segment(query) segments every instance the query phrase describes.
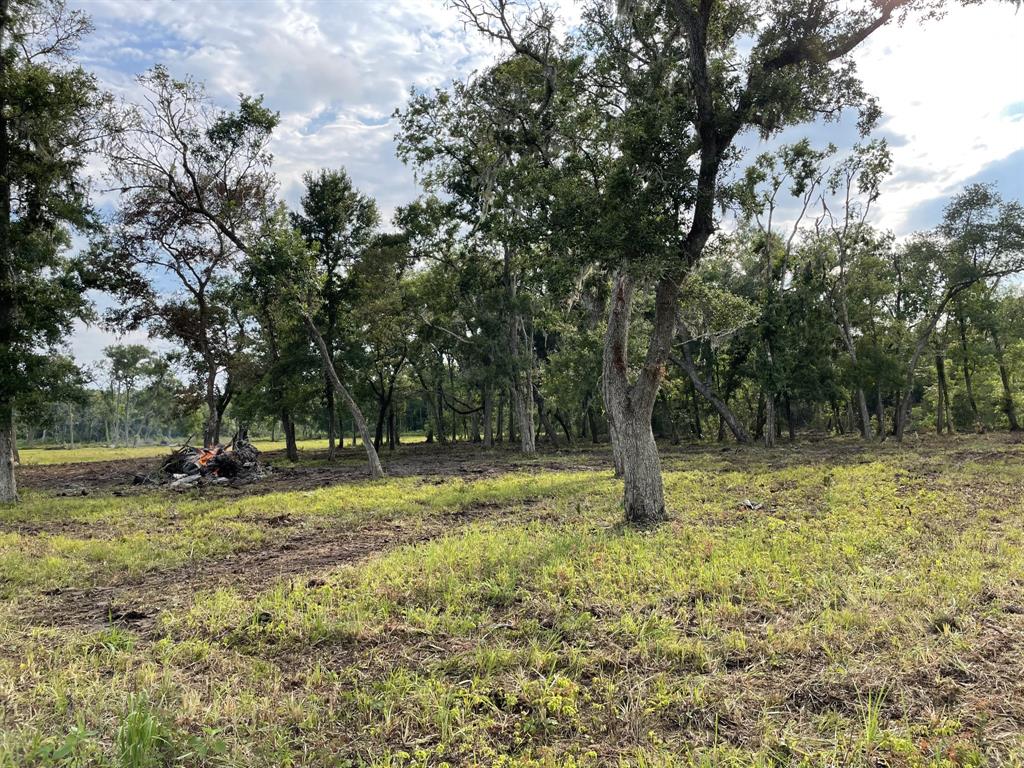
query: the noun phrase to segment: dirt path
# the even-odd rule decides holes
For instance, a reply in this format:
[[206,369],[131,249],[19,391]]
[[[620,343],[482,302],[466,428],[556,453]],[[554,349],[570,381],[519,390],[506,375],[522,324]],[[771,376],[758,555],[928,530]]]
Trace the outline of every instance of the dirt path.
[[152,635],[161,612],[185,609],[198,593],[231,587],[245,597],[255,595],[283,578],[300,577],[308,583],[318,583],[334,569],[353,564],[400,547],[429,541],[454,532],[473,522],[515,520],[519,523],[541,517],[544,513],[537,509],[538,501],[515,513],[492,505],[483,505],[448,514],[432,516],[411,527],[395,522],[379,523],[349,531],[336,529],[310,528],[289,535],[283,531],[281,539],[263,547],[129,578],[121,578],[103,586],[55,589],[44,593],[21,609],[20,614],[26,623],[38,626],[64,626],[86,631],[97,631],[112,625],[130,628],[143,635]]

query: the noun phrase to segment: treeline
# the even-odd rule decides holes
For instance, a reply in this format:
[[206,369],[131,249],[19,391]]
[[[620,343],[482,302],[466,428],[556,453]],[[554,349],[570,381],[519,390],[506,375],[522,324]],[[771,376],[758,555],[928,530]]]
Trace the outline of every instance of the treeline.
[[[67,178],[76,180],[85,151],[100,152],[119,196],[115,214],[97,218],[72,182],[45,231],[87,230],[92,247],[77,256],[53,242],[44,261],[14,264],[16,288],[73,274],[47,320],[21,313],[16,327],[30,327],[17,365],[52,370],[38,353],[87,308],[77,288],[102,287],[117,298],[104,323],[171,341],[177,352],[163,379],[163,425],[200,409],[203,443],[221,442],[230,424],[278,423],[293,459],[298,425],[320,424],[334,448],[350,428],[361,437],[372,477],[384,475],[378,452],[418,418],[431,440],[506,441],[531,454],[541,442],[608,441],[624,486],[626,519],[644,525],[665,517],[656,433],[672,441],[726,439],[770,446],[807,429],[879,439],[932,425],[940,431],[1018,428],[1013,382],[1023,339],[1013,278],[1024,268],[1024,209],[988,185],[971,185],[956,194],[932,229],[899,239],[871,223],[892,162],[885,142],[872,136],[880,110],[858,81],[849,53],[883,24],[929,3],[891,3],[853,7],[672,2],[589,3],[579,26],[565,32],[543,6],[455,0],[470,28],[496,41],[502,52],[494,65],[442,90],[415,92],[396,115],[398,155],[414,169],[424,194],[383,223],[376,202],[357,189],[342,168],[309,172],[298,206],[281,202],[269,147],[279,116],[258,97],[242,96],[233,110],[216,108],[200,83],[156,67],[139,77],[136,102],[116,102],[97,92],[79,111],[95,138],[68,146]],[[776,136],[787,126],[856,113],[861,137],[854,147],[816,146],[805,140],[746,157],[735,141],[742,135]],[[112,375],[104,439],[138,435],[142,389]],[[6,389],[0,409],[31,424],[29,403],[67,400],[35,374]],[[68,73],[77,26],[64,45],[58,73]],[[10,66],[40,66],[19,58],[21,48],[9,50]],[[82,207],[79,220],[67,215],[69,198]]]

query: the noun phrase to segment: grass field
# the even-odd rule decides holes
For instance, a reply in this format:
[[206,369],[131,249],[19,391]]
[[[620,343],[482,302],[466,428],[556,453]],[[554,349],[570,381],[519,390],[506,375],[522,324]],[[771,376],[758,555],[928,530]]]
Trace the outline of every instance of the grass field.
[[[143,459],[167,455],[176,446],[158,445],[149,445],[134,447],[119,447],[113,448],[103,445],[91,445],[72,449],[55,447],[37,448],[24,448],[20,450],[21,463],[27,466],[38,466],[69,463],[81,463],[128,459]],[[328,439],[297,440],[298,450],[303,451],[325,451],[328,447]],[[284,440],[253,440],[254,445],[261,451],[282,451],[286,448]],[[402,443],[415,444],[425,441],[425,435],[407,435],[402,437]],[[347,450],[352,448],[351,439],[347,438],[343,448]]]
[[1002,435],[929,441],[902,449],[836,441],[775,450],[674,450],[664,456],[671,522],[650,533],[620,526],[619,489],[601,455],[567,451],[522,463],[510,452],[465,451],[455,459],[429,446],[407,447],[390,461],[394,475],[412,461],[417,472],[375,483],[347,478],[306,489],[154,491],[118,496],[106,488],[76,499],[27,488],[22,504],[0,510],[0,766],[518,766],[1024,766],[1024,446]]

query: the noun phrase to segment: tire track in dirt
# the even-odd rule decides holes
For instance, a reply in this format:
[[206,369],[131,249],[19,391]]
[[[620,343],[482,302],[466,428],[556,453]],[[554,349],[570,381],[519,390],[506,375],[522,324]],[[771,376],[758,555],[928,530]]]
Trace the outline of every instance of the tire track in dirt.
[[286,577],[317,578],[337,568],[358,563],[401,547],[427,542],[458,531],[475,522],[527,522],[543,517],[545,513],[537,509],[544,499],[519,503],[513,513],[508,505],[482,504],[454,512],[424,518],[412,527],[393,521],[369,525],[353,530],[322,528],[305,530],[256,549],[250,549],[173,568],[148,572],[139,576],[119,578],[105,585],[82,588],[59,588],[42,593],[18,611],[19,617],[29,625],[73,628],[86,631],[98,631],[111,626],[127,627],[143,635],[152,634],[161,612],[186,608],[197,594],[223,588],[233,588],[244,596],[253,596]]

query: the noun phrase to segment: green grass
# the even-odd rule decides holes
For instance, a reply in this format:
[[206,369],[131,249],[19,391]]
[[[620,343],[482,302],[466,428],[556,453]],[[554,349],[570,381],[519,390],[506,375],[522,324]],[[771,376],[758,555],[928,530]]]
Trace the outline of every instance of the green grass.
[[[76,448],[47,447],[43,448],[23,448],[19,451],[21,463],[26,466],[41,466],[70,463],[81,463],[107,461],[126,459],[144,459],[165,456],[176,446],[158,445],[149,445],[134,447],[111,447],[104,445],[90,445]],[[322,451],[328,448],[328,439],[299,440],[297,444],[300,451]],[[262,452],[282,451],[286,448],[284,440],[253,440],[254,445]],[[425,441],[425,435],[414,434],[402,436],[402,444],[417,444]],[[347,450],[352,449],[351,437],[347,436],[343,447]],[[361,443],[354,446],[361,450]]]
[[[1019,495],[1024,469],[1018,446],[989,438],[865,452],[847,446],[673,455],[666,458],[666,493],[673,520],[652,532],[619,526],[618,488],[609,473],[549,470],[438,484],[407,478],[232,500],[172,497],[54,499],[38,494],[2,514],[6,524],[72,522],[81,536],[23,532],[0,552],[9,600],[0,611],[0,766],[560,766],[951,766],[1024,764],[1024,696],[1018,668],[1024,647],[1024,502]],[[330,571],[285,578],[254,595],[239,587],[198,591],[187,605],[162,614],[152,631],[35,626],[24,614],[53,584],[94,583],[216,558],[239,548],[268,546],[285,533],[258,522],[283,511],[328,533],[443,521],[447,533]],[[445,514],[484,507],[494,514],[465,523]],[[90,529],[112,548],[100,554],[82,546]]]

